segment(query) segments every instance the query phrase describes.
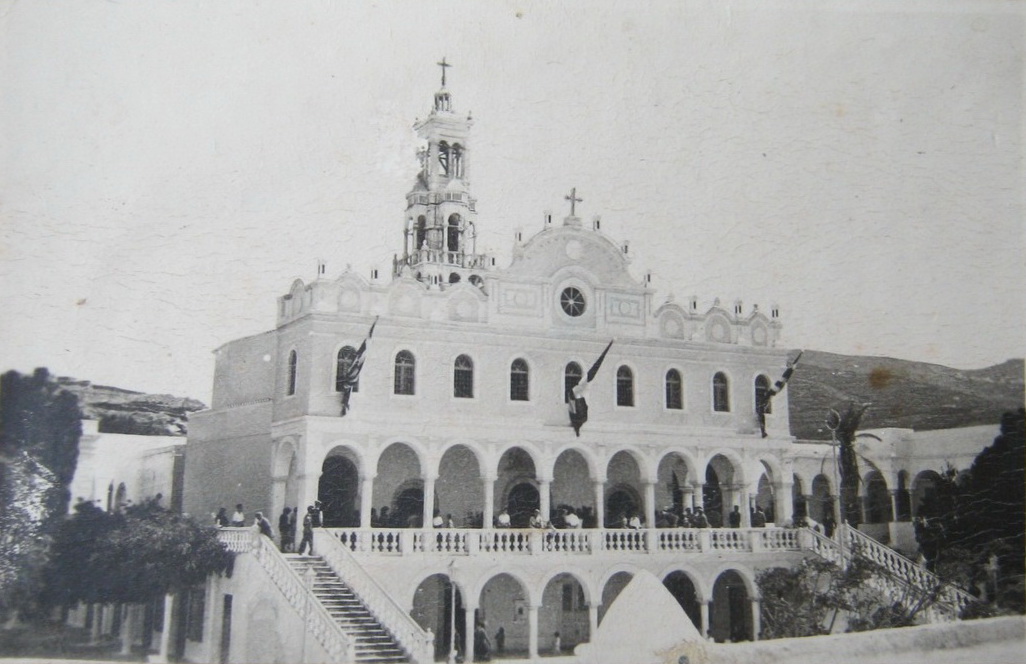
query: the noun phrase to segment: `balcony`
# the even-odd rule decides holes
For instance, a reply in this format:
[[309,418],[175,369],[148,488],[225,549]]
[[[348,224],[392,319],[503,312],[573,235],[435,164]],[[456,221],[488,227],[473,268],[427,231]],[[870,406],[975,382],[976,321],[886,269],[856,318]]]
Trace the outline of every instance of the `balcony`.
[[395,260],[395,267],[407,265],[412,267],[423,264],[437,264],[468,269],[487,269],[491,267],[491,260],[487,254],[469,254],[462,252],[456,252],[439,249],[426,249],[422,248],[414,251],[408,255]]
[[445,555],[472,556],[476,554],[524,556],[567,555],[577,556],[680,553],[705,553],[787,551],[801,551],[801,530],[786,528],[755,528],[741,529],[723,528],[701,529],[688,528],[642,529],[456,529],[325,528],[320,531],[337,540],[356,554],[392,556]]

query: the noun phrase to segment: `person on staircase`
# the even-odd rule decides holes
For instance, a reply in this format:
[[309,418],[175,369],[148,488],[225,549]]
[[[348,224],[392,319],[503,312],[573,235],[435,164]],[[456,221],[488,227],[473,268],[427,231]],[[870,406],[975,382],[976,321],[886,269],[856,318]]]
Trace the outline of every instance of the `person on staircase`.
[[308,506],[306,515],[303,517],[302,528],[303,535],[297,553],[302,556],[309,544],[309,555],[314,556],[313,545],[314,511],[316,509],[312,506]]

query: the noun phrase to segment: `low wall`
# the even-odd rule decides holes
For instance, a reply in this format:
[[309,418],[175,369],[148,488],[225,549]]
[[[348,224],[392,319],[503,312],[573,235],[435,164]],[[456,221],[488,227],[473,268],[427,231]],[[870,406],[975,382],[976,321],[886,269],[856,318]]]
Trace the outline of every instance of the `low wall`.
[[680,656],[686,656],[688,664],[773,664],[784,662],[828,661],[832,664],[860,663],[874,657],[890,657],[894,661],[909,661],[900,657],[905,653],[925,659],[930,651],[950,650],[993,645],[1000,642],[1023,643],[1026,638],[1026,620],[1021,616],[997,618],[856,633],[733,644],[684,644],[658,659],[661,664],[683,662]]

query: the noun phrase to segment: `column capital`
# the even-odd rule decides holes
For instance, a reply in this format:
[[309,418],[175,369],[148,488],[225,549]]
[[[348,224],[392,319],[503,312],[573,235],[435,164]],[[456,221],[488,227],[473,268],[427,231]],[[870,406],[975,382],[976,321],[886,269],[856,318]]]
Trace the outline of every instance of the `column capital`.
[[372,481],[376,480],[376,474],[360,474],[359,478],[361,482]]
[[427,482],[435,482],[438,478],[438,473],[434,474],[422,473],[421,477],[422,481]]

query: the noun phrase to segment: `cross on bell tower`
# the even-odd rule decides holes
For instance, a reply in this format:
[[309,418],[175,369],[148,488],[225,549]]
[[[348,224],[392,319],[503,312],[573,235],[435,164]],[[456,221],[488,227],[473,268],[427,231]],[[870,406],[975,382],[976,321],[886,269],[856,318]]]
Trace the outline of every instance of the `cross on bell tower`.
[[446,69],[453,66],[447,62],[445,56],[441,61],[436,64],[441,67],[442,71],[441,82],[441,87],[445,89],[446,83]]

